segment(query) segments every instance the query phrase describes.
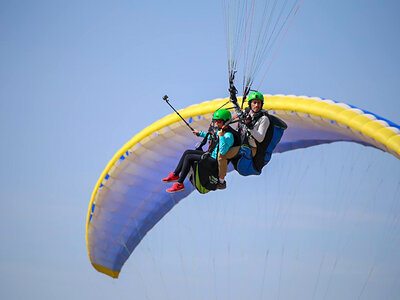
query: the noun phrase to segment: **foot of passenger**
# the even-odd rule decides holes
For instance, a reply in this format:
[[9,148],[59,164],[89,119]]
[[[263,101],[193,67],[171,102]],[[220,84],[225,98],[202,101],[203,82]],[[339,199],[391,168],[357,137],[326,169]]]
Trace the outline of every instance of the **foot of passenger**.
[[162,179],[163,182],[176,182],[179,178],[179,176],[176,176],[172,171],[168,176]]
[[184,184],[177,182],[175,183],[174,183],[172,187],[167,189],[165,190],[170,193],[174,193],[182,191],[185,189]]
[[226,189],[226,182],[225,180],[222,184],[221,182],[218,183],[216,188],[221,190]]

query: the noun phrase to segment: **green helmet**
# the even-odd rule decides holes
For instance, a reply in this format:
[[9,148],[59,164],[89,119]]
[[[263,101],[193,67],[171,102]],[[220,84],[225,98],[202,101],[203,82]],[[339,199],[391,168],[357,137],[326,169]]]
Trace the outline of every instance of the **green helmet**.
[[225,122],[231,119],[231,112],[226,109],[220,109],[215,112],[213,116],[213,120],[223,120]]
[[261,100],[263,106],[264,102],[264,96],[259,92],[253,92],[249,94],[248,99],[248,105],[250,106],[251,101],[256,100]]

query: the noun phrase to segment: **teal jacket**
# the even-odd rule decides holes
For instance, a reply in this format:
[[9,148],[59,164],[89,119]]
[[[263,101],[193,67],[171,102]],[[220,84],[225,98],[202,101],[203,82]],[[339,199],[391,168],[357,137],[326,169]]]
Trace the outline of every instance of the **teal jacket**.
[[[230,147],[232,147],[234,143],[234,138],[233,134],[229,132],[225,132],[223,136],[219,136],[219,153],[222,155],[226,154]],[[210,156],[214,158],[215,159],[217,159],[218,151],[218,145],[217,148],[216,146]],[[205,137],[207,133],[200,130],[199,135],[200,136],[204,138]],[[219,130],[217,133],[217,137],[219,132]],[[210,139],[210,137],[207,138]]]

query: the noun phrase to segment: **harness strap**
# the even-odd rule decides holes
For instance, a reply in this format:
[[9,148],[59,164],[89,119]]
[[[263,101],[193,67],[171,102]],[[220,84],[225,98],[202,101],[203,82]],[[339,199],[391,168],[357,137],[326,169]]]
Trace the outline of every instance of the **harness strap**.
[[209,152],[211,154],[214,150],[217,145],[219,146],[219,138],[215,136],[215,135],[214,133],[211,137],[211,141],[209,145],[209,149],[208,147],[207,152]]
[[207,143],[208,139],[208,138],[210,134],[211,133],[207,132],[206,136],[205,136],[200,144],[196,149],[197,150],[202,150],[203,146]]

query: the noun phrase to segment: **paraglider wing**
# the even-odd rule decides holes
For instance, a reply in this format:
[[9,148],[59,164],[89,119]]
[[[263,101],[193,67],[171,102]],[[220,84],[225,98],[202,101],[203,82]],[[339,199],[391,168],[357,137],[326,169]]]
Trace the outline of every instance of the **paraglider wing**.
[[[149,230],[182,199],[186,197],[193,191],[193,187],[187,182],[185,192],[170,194],[165,191],[166,186],[160,179],[174,169],[180,156],[185,149],[194,147],[198,139],[189,132],[186,126],[175,113],[154,123],[135,136],[116,153],[101,175],[93,191],[87,218],[86,236],[88,252],[91,263],[99,271],[117,279],[124,263]],[[274,152],[281,152],[339,141],[353,142],[377,148],[400,158],[400,126],[373,114],[343,103],[316,98],[276,95],[265,95],[264,109],[288,123],[288,128]],[[185,108],[179,112],[194,128],[206,131],[213,114],[228,99],[218,99]]]

